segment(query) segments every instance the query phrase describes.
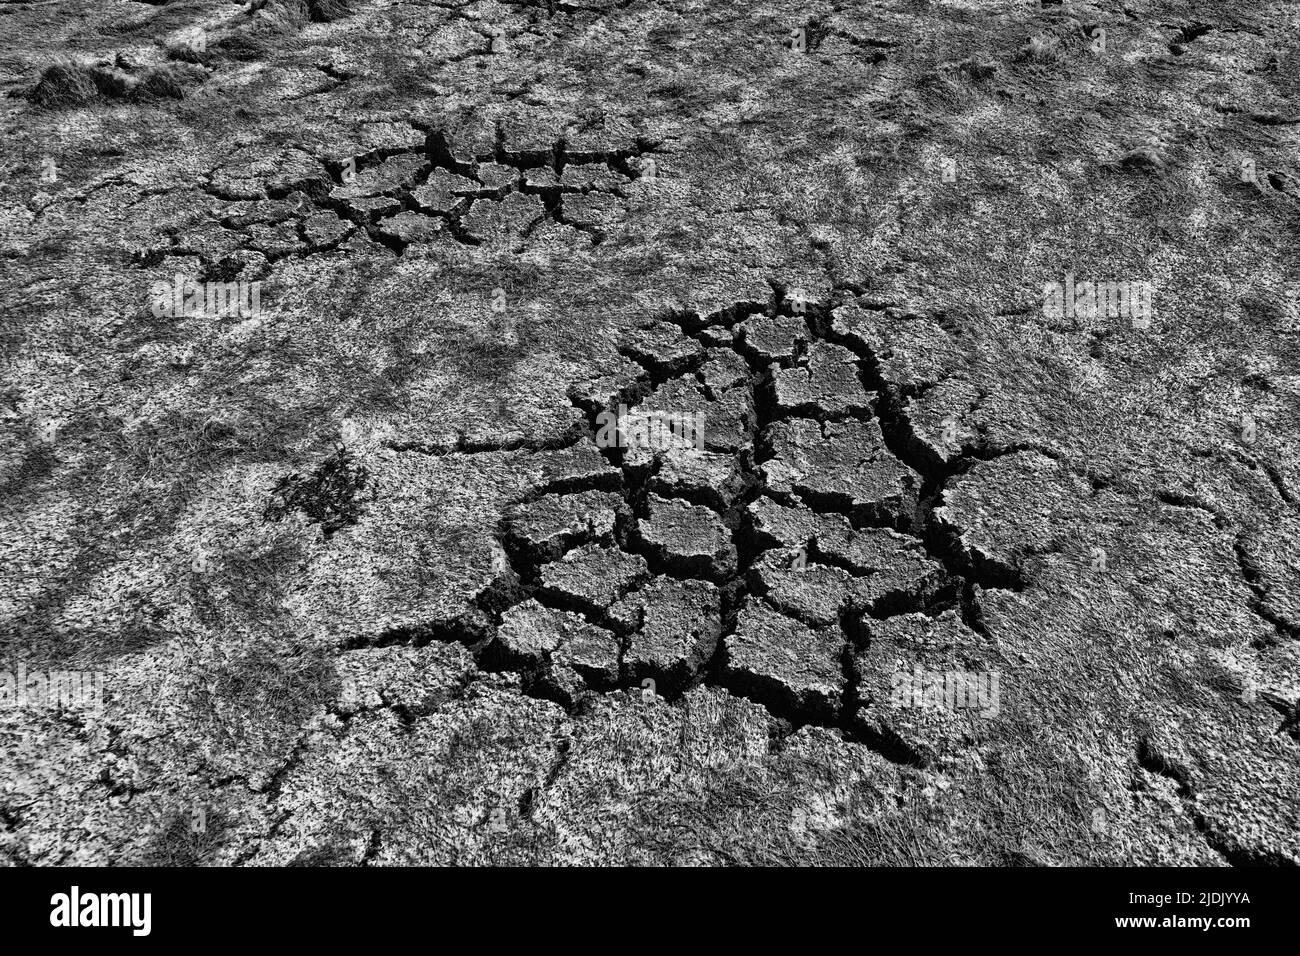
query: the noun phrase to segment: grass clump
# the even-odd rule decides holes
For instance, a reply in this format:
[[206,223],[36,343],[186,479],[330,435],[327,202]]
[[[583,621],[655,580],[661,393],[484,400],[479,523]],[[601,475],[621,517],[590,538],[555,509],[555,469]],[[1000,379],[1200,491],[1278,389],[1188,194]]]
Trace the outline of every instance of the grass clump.
[[45,109],[60,109],[83,105],[96,97],[99,91],[93,72],[86,66],[74,63],[60,62],[46,68],[29,95],[30,102]]

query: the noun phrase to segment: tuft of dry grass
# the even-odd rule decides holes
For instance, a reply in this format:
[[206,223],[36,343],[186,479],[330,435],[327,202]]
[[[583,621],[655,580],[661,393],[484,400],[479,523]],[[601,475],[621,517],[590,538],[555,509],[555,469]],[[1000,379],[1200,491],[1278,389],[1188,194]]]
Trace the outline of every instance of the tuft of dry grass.
[[305,4],[307,17],[313,22],[322,23],[329,23],[343,18],[351,14],[353,10],[350,0],[306,0]]
[[201,69],[183,62],[150,70],[142,80],[113,66],[90,66],[68,62],[58,62],[46,68],[27,96],[33,104],[44,109],[55,110],[82,106],[101,98],[111,100],[135,100],[154,97],[161,98],[184,99],[187,85],[202,81],[204,75]]
[[301,511],[312,521],[320,524],[326,538],[345,525],[356,524],[366,499],[359,496],[369,483],[369,472],[364,466],[356,463],[347,448],[343,448],[327,459],[311,475],[292,474],[281,479],[272,492],[272,500],[265,510],[264,517],[271,521],[279,521],[292,511]]
[[80,106],[94,99],[99,92],[93,72],[83,65],[67,62],[58,62],[46,68],[29,94],[30,101],[40,107],[53,110]]
[[183,99],[186,94],[185,88],[175,71],[169,69],[161,68],[152,71],[146,76],[141,86],[141,92],[146,95],[175,99]]

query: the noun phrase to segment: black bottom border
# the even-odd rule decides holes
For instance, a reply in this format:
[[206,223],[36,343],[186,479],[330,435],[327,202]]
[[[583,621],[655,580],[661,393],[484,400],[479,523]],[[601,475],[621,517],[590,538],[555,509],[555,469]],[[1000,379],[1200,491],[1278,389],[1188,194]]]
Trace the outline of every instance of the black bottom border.
[[[930,941],[991,942],[1166,936],[1184,940],[1192,933],[1224,944],[1253,933],[1281,934],[1294,929],[1300,871],[1257,869],[1056,869],[830,870],[424,869],[177,869],[0,869],[0,893],[7,926],[25,936],[68,936],[138,945],[160,940],[249,941],[290,944],[395,941],[451,927],[488,929],[495,944],[517,932],[521,944],[539,945],[541,927],[576,923],[579,934],[660,943],[713,930],[730,942],[751,934],[770,943],[773,931],[830,940],[883,932],[922,932]],[[106,923],[119,911],[118,926],[51,925],[70,922],[73,886],[87,922],[102,910]],[[100,894],[148,894],[149,933],[142,935],[145,896],[104,899]],[[581,937],[565,933],[554,944],[581,943]]]

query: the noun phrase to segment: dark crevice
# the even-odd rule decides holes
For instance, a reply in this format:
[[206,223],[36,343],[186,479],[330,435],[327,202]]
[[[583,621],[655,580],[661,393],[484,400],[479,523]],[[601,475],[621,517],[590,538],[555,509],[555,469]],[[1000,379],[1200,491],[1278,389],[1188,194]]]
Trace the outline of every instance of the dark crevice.
[[1137,752],[1138,763],[1147,772],[1167,778],[1177,784],[1179,795],[1187,800],[1194,799],[1195,791],[1190,772],[1184,764],[1165,755],[1149,736],[1144,736],[1139,742]]
[[1243,538],[1239,537],[1234,544],[1234,549],[1242,576],[1254,596],[1249,605],[1252,611],[1272,626],[1278,635],[1287,639],[1300,639],[1300,628],[1270,610],[1267,606],[1267,590],[1262,582],[1262,574],[1246,548]]
[[1221,529],[1229,527],[1231,523],[1229,519],[1219,511],[1210,505],[1191,496],[1181,494],[1171,490],[1161,489],[1156,492],[1157,499],[1167,505],[1180,508],[1199,510],[1209,515],[1215,526]]

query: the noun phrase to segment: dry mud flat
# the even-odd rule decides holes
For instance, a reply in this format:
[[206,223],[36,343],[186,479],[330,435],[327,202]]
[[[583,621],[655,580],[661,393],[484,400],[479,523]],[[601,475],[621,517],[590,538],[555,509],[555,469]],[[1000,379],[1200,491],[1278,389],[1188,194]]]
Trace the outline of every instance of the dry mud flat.
[[[0,163],[0,495],[1,849],[10,863],[355,864],[455,863],[1270,864],[1300,863],[1300,154],[1300,9],[1289,3],[727,3],[114,0],[0,4],[5,155]],[[1151,291],[1151,313],[1123,316],[1044,308],[1044,286],[1066,278]],[[596,441],[619,408],[702,420],[701,439],[622,448]],[[50,672],[93,676],[55,705],[41,695]],[[249,307],[213,310],[191,292],[220,285]]]

